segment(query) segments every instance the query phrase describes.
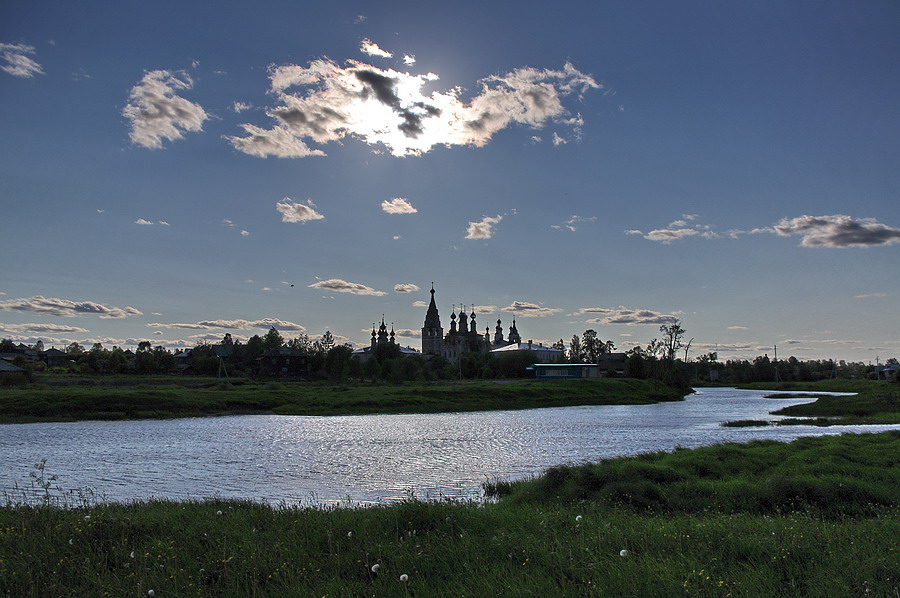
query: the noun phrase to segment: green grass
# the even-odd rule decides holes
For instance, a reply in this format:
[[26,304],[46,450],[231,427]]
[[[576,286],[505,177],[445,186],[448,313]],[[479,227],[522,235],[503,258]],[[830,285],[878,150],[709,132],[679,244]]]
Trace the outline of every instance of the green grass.
[[[739,387],[763,390],[858,393],[851,396],[835,396],[831,395],[811,396],[815,401],[809,403],[787,407],[771,412],[773,415],[794,416],[788,419],[776,420],[771,422],[743,420],[725,423],[724,426],[777,425],[815,425],[819,426],[840,425],[861,425],[894,424],[900,423],[900,385],[885,381],[849,380],[828,380],[817,382],[796,382],[769,384],[756,383]],[[797,398],[803,395],[793,392],[769,394],[766,398],[779,399]]]
[[[409,501],[364,509],[272,507],[246,502],[146,502],[124,505],[89,505],[65,509],[48,506],[0,508],[0,597],[103,596],[145,597],[152,588],[154,596],[421,596],[638,596],[645,597],[696,596],[898,596],[900,569],[896,458],[900,434],[883,434],[811,439],[786,445],[768,443],[676,451],[669,462],[663,455],[615,459],[592,467],[611,466],[633,484],[641,480],[663,489],[684,483],[702,498],[697,504],[654,509],[594,492],[564,494],[527,492],[486,504]],[[839,493],[824,507],[815,503],[781,501],[782,507],[759,510],[726,489],[738,477],[764,479],[776,474],[783,498],[816,477],[869,491]],[[541,479],[513,485],[519,493],[529,487],[566,488],[552,472]],[[731,497],[717,502],[709,498],[720,491]],[[887,498],[874,502],[867,493]]]
[[24,388],[0,388],[0,423],[65,420],[187,417],[242,413],[271,413],[287,415],[340,415],[386,413],[420,413],[516,409],[581,405],[642,404],[683,399],[682,392],[644,380],[614,379],[456,383],[410,383],[399,385],[353,383],[340,385],[320,383],[258,383],[241,380],[233,382],[208,381],[206,387],[198,387],[195,379],[187,386],[176,386],[169,378],[160,383],[137,386],[102,385],[102,378],[89,384],[38,384]]

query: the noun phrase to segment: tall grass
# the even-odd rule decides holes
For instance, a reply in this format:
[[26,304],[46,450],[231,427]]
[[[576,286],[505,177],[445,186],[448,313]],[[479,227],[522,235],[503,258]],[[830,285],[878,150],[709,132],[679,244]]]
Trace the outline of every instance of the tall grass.
[[[653,483],[665,497],[668,489],[692,479],[691,487],[701,497],[695,506],[672,499],[666,510],[606,496],[603,490],[577,490],[557,497],[552,489],[594,485],[561,469],[514,489],[542,486],[550,491],[486,504],[408,501],[363,509],[279,507],[236,501],[177,502],[153,501],[130,504],[91,504],[64,509],[49,503],[0,507],[0,596],[30,597],[59,596],[178,596],[555,596],[769,596],[897,596],[900,589],[900,559],[897,541],[900,525],[896,493],[897,433],[821,439],[822,443],[727,445],[715,450],[676,451],[668,463],[662,454],[611,460],[622,481]],[[829,478],[839,484],[862,484],[883,501],[870,504],[871,497],[847,491],[824,505],[804,500],[764,509],[731,493],[727,500],[709,500],[742,476],[761,480],[777,469],[782,489],[795,480]],[[774,467],[776,459],[794,462],[787,468]]]

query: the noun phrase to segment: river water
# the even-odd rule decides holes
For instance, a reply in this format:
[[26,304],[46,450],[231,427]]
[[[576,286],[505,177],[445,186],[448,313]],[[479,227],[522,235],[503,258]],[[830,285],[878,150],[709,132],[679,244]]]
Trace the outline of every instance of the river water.
[[260,415],[185,419],[0,425],[0,500],[21,497],[30,486],[35,464],[46,458],[45,472],[59,477],[53,484],[66,490],[89,489],[102,500],[238,498],[294,505],[367,504],[397,500],[413,495],[420,498],[482,499],[481,483],[493,479],[514,479],[538,474],[550,466],[660,450],[763,439],[791,440],[800,436],[881,431],[899,426],[873,426],[725,428],[721,422],[742,419],[777,419],[768,412],[810,399],[765,399],[765,392],[717,388],[699,390],[682,402],[634,406],[596,406],[462,413],[317,417]]

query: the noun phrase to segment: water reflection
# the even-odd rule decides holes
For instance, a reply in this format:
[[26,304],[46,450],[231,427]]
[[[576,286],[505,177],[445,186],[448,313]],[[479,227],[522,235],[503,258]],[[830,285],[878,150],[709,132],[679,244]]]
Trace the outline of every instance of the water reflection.
[[418,497],[480,499],[482,481],[495,478],[517,478],[536,474],[553,465],[597,460],[606,457],[761,438],[788,440],[805,435],[836,434],[848,431],[879,431],[898,426],[723,428],[721,421],[771,418],[767,412],[809,399],[772,400],[763,398],[764,392],[704,388],[683,402],[638,406],[567,407],[535,410],[413,415],[383,415],[330,417],[244,416],[156,421],[54,423],[0,426],[0,487],[27,486],[32,465],[46,457],[48,473],[58,474],[62,488],[90,488],[111,500],[123,501],[153,497],[177,498],[227,497],[292,503],[368,503],[401,499],[413,493]]

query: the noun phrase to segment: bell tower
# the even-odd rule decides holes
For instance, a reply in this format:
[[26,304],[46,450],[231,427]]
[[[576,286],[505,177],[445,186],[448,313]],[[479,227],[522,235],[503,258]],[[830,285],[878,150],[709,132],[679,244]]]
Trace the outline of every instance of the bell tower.
[[422,332],[422,354],[427,357],[432,356],[441,356],[443,347],[443,332],[437,307],[435,301],[435,290],[432,282],[430,305],[427,310]]

